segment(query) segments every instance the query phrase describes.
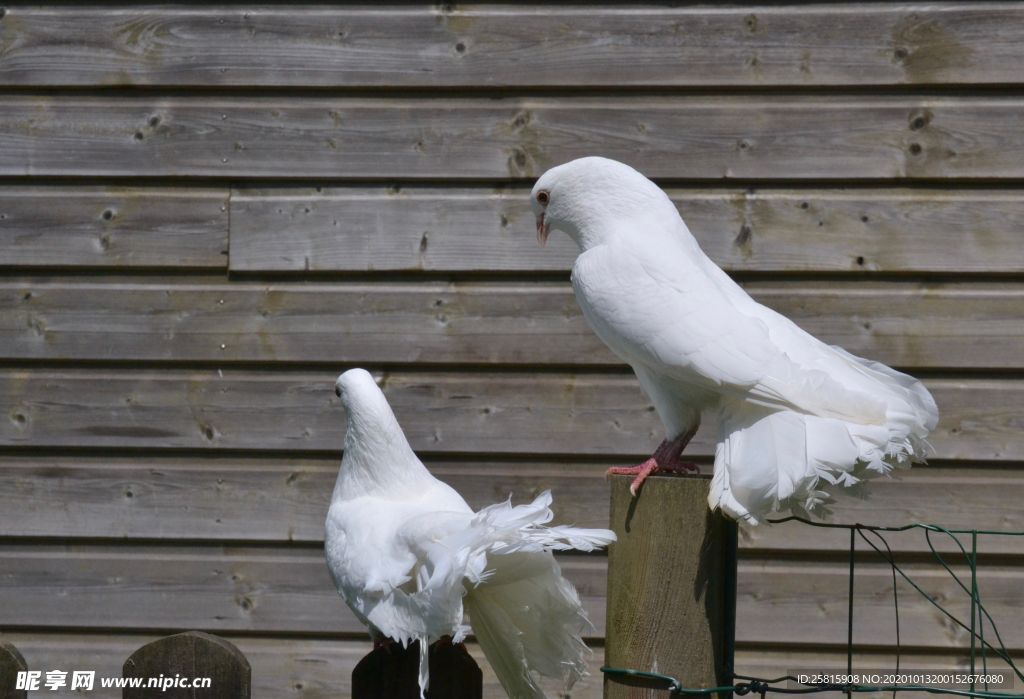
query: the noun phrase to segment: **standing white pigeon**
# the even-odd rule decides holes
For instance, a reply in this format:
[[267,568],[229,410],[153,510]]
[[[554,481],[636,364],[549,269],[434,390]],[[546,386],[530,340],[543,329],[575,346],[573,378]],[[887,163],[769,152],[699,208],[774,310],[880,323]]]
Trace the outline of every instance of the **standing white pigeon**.
[[633,492],[652,471],[697,469],[677,459],[696,431],[705,410],[718,412],[718,439],[709,504],[734,518],[757,524],[774,510],[821,513],[827,494],[818,490],[820,480],[846,486],[924,461],[927,434],[938,422],[936,402],[920,382],[879,363],[855,357],[838,347],[825,345],[777,313],[755,302],[702,252],[667,195],[633,168],[605,158],[585,157],[551,169],[537,181],[530,197],[542,246],[551,230],[563,230],[582,250],[571,271],[575,294],[591,327],[616,355],[631,365],[664,424],[667,437],[649,461],[637,467],[609,469],[609,473],[634,474]]
[[533,672],[562,679],[570,686],[585,673],[587,649],[579,635],[591,626],[572,585],[563,577],[551,551],[573,549],[589,551],[615,540],[613,531],[542,526],[552,519],[550,492],[542,493],[532,504],[513,507],[509,502],[493,505],[475,513],[455,490],[432,476],[413,452],[385,398],[369,373],[356,368],[341,375],[335,385],[348,414],[343,458],[327,519],[325,547],[329,570],[341,596],[376,640],[393,639],[405,645],[419,639],[421,697],[428,686],[428,645],[447,635],[459,644],[470,629],[463,624],[464,603],[476,638],[511,699],[544,698]]

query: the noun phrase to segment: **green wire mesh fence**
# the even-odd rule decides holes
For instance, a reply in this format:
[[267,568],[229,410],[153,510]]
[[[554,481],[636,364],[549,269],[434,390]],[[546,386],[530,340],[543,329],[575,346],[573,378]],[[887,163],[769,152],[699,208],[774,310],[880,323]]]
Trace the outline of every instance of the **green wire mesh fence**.
[[[684,688],[678,680],[667,675],[620,668],[602,667],[602,673],[643,678],[663,683],[673,695],[705,695],[714,693],[739,695],[760,694],[763,699],[768,692],[788,694],[807,694],[825,692],[844,692],[851,698],[853,693],[887,692],[913,691],[990,699],[1024,699],[1024,694],[989,691],[988,683],[984,682],[984,689],[977,689],[975,680],[977,664],[980,660],[982,678],[989,677],[988,664],[990,657],[1003,661],[1017,678],[1024,682],[1024,675],[1016,666],[1001,637],[996,623],[982,602],[977,583],[977,544],[979,535],[1024,536],[1024,531],[1007,531],[948,529],[933,525],[916,523],[900,527],[837,524],[818,522],[795,516],[769,521],[778,524],[794,521],[815,527],[845,529],[850,531],[848,616],[847,627],[847,677],[853,677],[853,639],[855,564],[856,544],[858,537],[864,541],[890,565],[892,572],[896,630],[896,674],[899,674],[900,644],[898,576],[911,586],[955,625],[970,634],[970,690],[961,690],[917,684],[872,685],[802,682],[792,675],[771,679],[742,676],[732,673],[732,647],[726,649],[726,678],[734,681],[733,685],[708,688]],[[898,565],[882,532],[901,532],[913,529],[923,530],[928,547],[934,557],[971,600],[969,622],[965,622],[944,608],[930,596]],[[948,537],[958,549],[970,571],[969,587],[953,570],[932,541],[933,533]],[[985,619],[994,634],[996,645],[985,638]],[[970,535],[970,553],[965,547],[958,535]],[[735,597],[735,580],[726,583]],[[796,684],[800,687],[780,686],[781,683]]]

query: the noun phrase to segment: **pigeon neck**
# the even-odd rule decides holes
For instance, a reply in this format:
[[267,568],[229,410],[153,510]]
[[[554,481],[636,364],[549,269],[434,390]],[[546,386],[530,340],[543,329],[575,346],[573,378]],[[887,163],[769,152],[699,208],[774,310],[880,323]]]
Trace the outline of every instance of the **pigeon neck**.
[[367,495],[391,497],[422,493],[424,488],[433,479],[412,450],[390,408],[382,398],[379,405],[363,406],[356,410],[349,409],[348,426],[345,441],[345,449],[332,500],[346,500]]
[[587,220],[576,226],[566,228],[566,233],[577,243],[582,253],[607,242],[615,234],[617,221]]

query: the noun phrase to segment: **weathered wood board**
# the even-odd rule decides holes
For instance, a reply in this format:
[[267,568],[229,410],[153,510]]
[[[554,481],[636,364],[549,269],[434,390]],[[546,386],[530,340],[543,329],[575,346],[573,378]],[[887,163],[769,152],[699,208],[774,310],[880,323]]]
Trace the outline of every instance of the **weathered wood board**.
[[[845,561],[825,565],[816,561],[793,562],[767,561],[761,564],[748,560],[740,562],[737,599],[737,642],[770,644],[783,643],[845,647],[847,638],[849,565]],[[957,625],[935,607],[932,600],[938,601],[943,608],[968,625],[970,617],[970,597],[938,563],[904,564],[899,567],[929,596],[922,596],[897,574],[901,642],[909,647],[970,647],[969,631]],[[892,571],[888,564],[865,563],[857,566],[854,600],[854,645],[895,647],[896,636],[892,590]],[[979,593],[996,623],[1007,648],[1016,650],[1024,641],[1024,635],[1019,635],[1023,586],[1016,578],[1021,568],[1015,563],[1005,568],[995,565],[980,566],[977,577]],[[952,567],[961,579],[970,579],[970,570],[965,564]]]
[[[886,190],[800,190],[668,189],[705,252],[724,269],[734,272],[917,272],[1020,273],[1024,268],[1021,222],[1024,217],[1024,196],[1014,191],[908,189]],[[554,234],[544,249],[536,244],[526,190],[520,187],[437,189],[414,187],[380,189],[352,187],[320,189],[237,190],[230,196],[231,270],[238,272],[360,272],[383,271],[474,272],[568,272],[579,251],[566,236]],[[63,268],[151,269],[222,268],[227,264],[228,192],[218,188],[202,189],[54,186],[0,187],[0,267],[55,270]]]
[[[1017,191],[909,189],[759,190],[670,188],[666,190],[704,251],[717,264],[730,272],[922,272],[1019,273],[1024,271],[1024,195]],[[231,271],[315,272],[432,271],[502,272],[569,271],[579,251],[568,237],[555,231],[544,248],[536,244],[534,220],[528,204],[529,192],[521,187],[432,189],[424,187],[372,188],[351,187],[238,190],[231,195]]]
[[277,178],[298,180],[437,179],[509,181],[536,177],[550,167],[578,157],[600,155],[629,163],[648,177],[687,180],[771,179],[824,181],[891,178],[937,180],[1024,178],[1024,101],[1017,97],[982,97],[710,95],[551,98],[533,97],[410,99],[295,97],[172,97],[113,100],[104,97],[7,95],[0,125],[0,176]]
[[1020,84],[1024,15],[1019,3],[879,4],[746,7],[515,6],[341,7],[324,5],[153,7],[11,7],[0,26],[0,84],[24,86],[108,86],[161,85],[165,86],[410,87],[458,86],[485,89],[508,86],[700,86],[970,84]]
[[[339,467],[339,459],[259,459],[151,456],[117,457],[17,456],[0,458],[0,537],[48,537],[66,539],[187,540],[322,543],[330,496]],[[1024,473],[1018,469],[975,466],[919,467],[871,482],[865,499],[842,496],[840,488],[825,488],[838,497],[832,508],[835,522],[901,526],[915,522],[931,523],[950,529],[1024,530],[1024,511],[1005,495],[1024,488]],[[457,490],[475,510],[511,498],[515,504],[527,502],[545,490],[553,491],[554,523],[607,528],[609,487],[604,478],[605,468],[622,461],[556,462],[525,460],[489,461],[474,458],[464,461],[427,459],[430,472]],[[794,523],[768,527],[740,527],[740,546],[743,551],[841,552],[849,549],[847,532],[822,530]],[[981,553],[1024,554],[1024,541],[1014,537],[982,536],[978,542]],[[922,552],[929,550],[922,531],[885,535],[893,551]],[[955,546],[943,537],[933,537],[934,546],[947,551]]]
[[[4,606],[0,611],[0,625],[5,627],[51,629],[115,628],[145,632],[196,629],[214,633],[305,634],[358,637],[366,631],[341,600],[329,577],[321,548],[202,546],[0,545]],[[830,562],[747,558],[738,565],[737,642],[768,644],[817,644],[838,650],[846,643],[848,565],[844,561]],[[892,573],[889,565],[864,561],[858,568],[855,589],[855,643],[875,647],[894,644],[895,634],[892,606]],[[1024,573],[1017,564],[989,564],[978,568],[978,587],[1007,647],[1024,650],[1024,631],[1020,623],[1024,592]],[[948,621],[931,602],[900,581],[900,638],[909,648],[964,648],[966,633]],[[559,556],[563,573],[577,588],[599,639],[605,634],[606,557],[597,555]],[[969,598],[939,564],[905,563],[900,566],[922,589],[960,619],[969,619]],[[967,568],[955,567],[961,577]]]
[[[4,608],[0,613],[0,627],[86,628],[93,627],[167,631],[184,630],[320,634],[330,636],[363,636],[367,630],[345,605],[329,576],[322,547],[264,548],[161,546],[0,546]],[[600,638],[604,624],[606,563],[602,556],[560,556],[563,573],[576,586]]]
[[228,211],[229,191],[225,189],[134,188],[118,187],[16,187],[0,187],[0,268],[44,268],[48,270],[70,268],[225,269],[228,262]]
[[[6,458],[0,462],[4,474],[0,494],[6,516],[0,536],[164,539],[177,537],[190,539],[321,542],[330,493],[338,470],[337,460],[285,460],[262,462],[238,459],[95,457]],[[987,529],[1021,529],[1021,514],[1014,505],[1001,505],[1001,494],[1020,487],[1023,477],[1014,470],[970,468],[919,468],[900,474],[900,480],[883,479],[872,482],[868,499],[841,498],[834,507],[836,522],[868,521],[897,526],[919,520],[951,528],[964,528],[970,524]],[[607,527],[607,486],[602,476],[608,463],[464,462],[427,461],[431,472],[458,490],[475,509],[512,497],[519,504],[549,488],[554,492],[555,523],[594,527]],[[846,550],[847,536],[789,526],[744,528],[740,544],[747,549]],[[889,535],[894,550],[922,551],[927,549],[921,537]],[[1015,540],[994,537],[983,539],[983,552],[1018,552]]]
[[[623,366],[591,330],[568,283],[407,283],[289,284],[98,283],[0,282],[0,359],[324,363],[388,363]],[[819,339],[865,357],[901,368],[1024,368],[1024,287],[1018,284],[811,282],[752,282],[744,285],[754,299],[784,314]]]
[[[186,371],[34,370],[0,370],[0,407],[9,418],[0,422],[0,445],[8,447],[153,448],[340,453],[344,431],[344,411],[332,388],[340,367],[334,371]],[[664,437],[663,425],[631,374],[504,373],[391,373],[381,376],[382,387],[414,449],[427,453],[594,455],[648,456]],[[1024,433],[1021,429],[1024,381],[930,379],[925,381],[940,410],[940,425],[928,436],[935,458],[945,460],[1024,461]],[[713,455],[716,430],[713,419],[706,419],[687,453],[698,456]]]

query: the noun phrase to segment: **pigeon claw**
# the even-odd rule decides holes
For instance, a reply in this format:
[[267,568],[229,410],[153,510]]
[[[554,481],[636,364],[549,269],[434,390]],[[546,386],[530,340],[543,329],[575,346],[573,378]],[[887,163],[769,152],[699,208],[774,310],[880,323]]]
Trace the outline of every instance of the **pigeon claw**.
[[607,469],[605,476],[607,481],[613,475],[634,475],[635,479],[630,486],[632,496],[636,497],[638,491],[648,476],[659,471],[677,473],[699,472],[699,467],[695,464],[686,462],[660,463],[653,457],[641,464],[631,467],[614,467]]
[[638,489],[649,475],[657,470],[659,466],[656,460],[652,457],[642,464],[631,467],[613,467],[606,470],[606,480],[613,475],[632,475],[636,477],[630,486],[630,492],[635,497]]

